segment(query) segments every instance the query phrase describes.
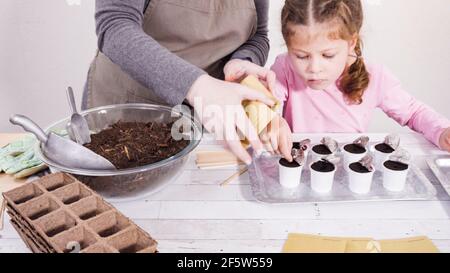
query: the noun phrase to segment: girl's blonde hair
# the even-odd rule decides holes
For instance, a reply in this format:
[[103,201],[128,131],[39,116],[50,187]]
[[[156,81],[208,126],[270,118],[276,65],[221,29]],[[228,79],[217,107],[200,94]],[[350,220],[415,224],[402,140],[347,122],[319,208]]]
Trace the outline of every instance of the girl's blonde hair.
[[319,23],[330,23],[337,28],[330,30],[329,38],[334,39],[341,39],[350,41],[355,38],[357,39],[355,50],[357,61],[347,68],[337,84],[340,89],[351,103],[362,104],[362,97],[370,82],[369,75],[362,57],[362,42],[359,35],[363,21],[363,14],[362,5],[360,0],[286,0],[282,12],[282,30],[283,36],[288,46],[291,36],[295,34],[291,29],[291,25],[301,25],[308,26],[314,22]]

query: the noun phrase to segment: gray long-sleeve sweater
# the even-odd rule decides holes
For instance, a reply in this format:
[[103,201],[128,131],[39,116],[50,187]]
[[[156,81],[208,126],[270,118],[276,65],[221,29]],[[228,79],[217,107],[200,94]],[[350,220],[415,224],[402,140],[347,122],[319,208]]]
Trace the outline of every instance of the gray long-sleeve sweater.
[[[174,105],[182,103],[194,81],[206,72],[173,54],[144,32],[142,26],[144,14],[150,0],[96,0],[96,30],[98,37],[98,46],[101,51],[133,78],[153,91],[168,103]],[[269,51],[268,28],[268,14],[269,0],[255,0],[258,20],[258,25],[256,34],[233,53],[231,58],[246,59],[260,65],[265,65]],[[171,79],[176,74],[177,82]]]

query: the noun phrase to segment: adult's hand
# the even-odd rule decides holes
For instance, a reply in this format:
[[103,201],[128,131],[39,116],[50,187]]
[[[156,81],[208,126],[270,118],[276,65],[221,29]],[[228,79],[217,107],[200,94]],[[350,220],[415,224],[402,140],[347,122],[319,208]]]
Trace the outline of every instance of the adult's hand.
[[258,91],[236,83],[227,82],[218,80],[208,75],[203,75],[195,81],[187,95],[186,99],[194,108],[206,130],[214,134],[219,141],[224,141],[232,152],[240,159],[247,164],[251,164],[251,157],[242,145],[240,141],[244,136],[248,139],[254,150],[258,153],[263,152],[263,146],[255,129],[248,118],[242,106],[242,101],[247,100],[256,100],[273,107],[275,102],[271,99]]
[[276,76],[274,72],[269,69],[260,66],[248,61],[237,59],[233,59],[226,64],[224,68],[225,80],[232,82],[239,82],[243,80],[246,76],[251,75],[257,76],[260,81],[271,91],[275,90]]

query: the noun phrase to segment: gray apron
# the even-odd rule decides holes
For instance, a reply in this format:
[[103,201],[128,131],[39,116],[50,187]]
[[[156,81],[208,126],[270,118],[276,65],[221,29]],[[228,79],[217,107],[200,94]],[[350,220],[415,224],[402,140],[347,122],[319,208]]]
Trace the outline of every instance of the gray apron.
[[[144,32],[170,51],[190,63],[202,69],[215,78],[224,79],[223,68],[231,54],[256,33],[257,23],[257,16],[254,0],[151,0],[144,14],[143,25]],[[90,67],[87,83],[87,108],[97,107],[107,105],[129,103],[142,103],[167,104],[152,91],[133,79],[101,52],[97,51],[96,56]],[[177,75],[173,75],[175,81]]]

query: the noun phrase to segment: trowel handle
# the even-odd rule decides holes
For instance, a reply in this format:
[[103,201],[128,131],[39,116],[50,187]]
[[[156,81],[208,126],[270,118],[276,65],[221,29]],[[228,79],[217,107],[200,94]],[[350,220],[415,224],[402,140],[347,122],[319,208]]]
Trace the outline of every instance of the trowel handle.
[[41,129],[37,124],[27,117],[22,115],[15,115],[10,118],[10,122],[15,125],[21,126],[25,131],[32,133],[37,137],[40,142],[45,143],[47,142],[48,138],[47,134]]
[[74,114],[78,113],[75,101],[74,94],[72,87],[68,87],[67,90],[67,97],[72,113],[73,114]]

